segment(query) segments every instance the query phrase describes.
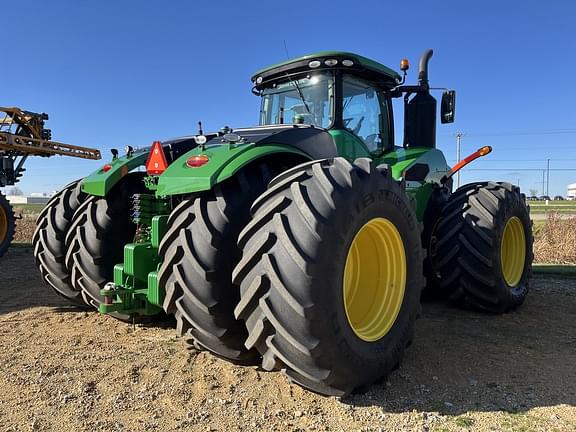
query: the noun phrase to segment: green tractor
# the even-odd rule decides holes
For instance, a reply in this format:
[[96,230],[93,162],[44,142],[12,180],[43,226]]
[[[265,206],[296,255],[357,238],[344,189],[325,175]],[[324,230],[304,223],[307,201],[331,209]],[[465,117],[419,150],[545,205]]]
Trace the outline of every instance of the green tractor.
[[[292,381],[321,394],[342,396],[384,379],[400,362],[406,347],[412,342],[423,290],[456,304],[493,313],[504,313],[520,305],[527,294],[533,256],[530,214],[519,188],[508,183],[487,182],[468,184],[452,192],[452,175],[465,164],[491,151],[486,146],[451,168],[435,143],[437,106],[428,82],[428,64],[433,52],[428,49],[420,60],[417,85],[405,85],[408,61],[401,61],[402,75],[372,60],[346,52],[319,52],[262,69],[252,77],[253,93],[262,98],[259,126],[204,134],[201,124],[197,135],[161,142],[139,151],[129,147],[122,158],[115,149],[111,161],[89,176],[65,188],[52,203],[59,218],[40,218],[37,229],[54,231],[65,255],[56,261],[36,260],[42,272],[60,294],[123,320],[144,319],[163,314],[175,315],[178,333],[196,347],[239,364],[260,364],[264,370],[282,370]],[[395,145],[392,98],[404,97],[404,145]],[[455,92],[444,91],[441,102],[441,123],[454,121]]]

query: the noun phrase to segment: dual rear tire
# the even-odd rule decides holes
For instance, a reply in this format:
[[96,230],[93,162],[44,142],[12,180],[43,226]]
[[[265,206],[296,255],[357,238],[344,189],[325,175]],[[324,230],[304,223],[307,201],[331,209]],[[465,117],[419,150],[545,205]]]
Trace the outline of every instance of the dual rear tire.
[[[70,275],[70,282],[75,291],[80,293],[83,301],[97,309],[104,299],[100,292],[108,281],[113,280],[113,269],[116,264],[123,262],[123,253],[125,245],[134,241],[136,227],[131,216],[131,197],[135,194],[144,192],[143,175],[139,173],[133,173],[128,175],[111,190],[105,197],[93,196],[87,197],[75,212],[66,237],[66,250],[65,263]],[[109,314],[121,320],[128,321],[133,318],[129,315],[118,313]]]
[[87,306],[79,290],[75,289],[72,283],[70,272],[66,266],[66,236],[70,228],[74,214],[86,198],[86,194],[82,193],[80,180],[67,185],[58,193],[51,198],[37,218],[36,227],[32,241],[35,261],[44,281],[52,288],[54,292],[79,306]]

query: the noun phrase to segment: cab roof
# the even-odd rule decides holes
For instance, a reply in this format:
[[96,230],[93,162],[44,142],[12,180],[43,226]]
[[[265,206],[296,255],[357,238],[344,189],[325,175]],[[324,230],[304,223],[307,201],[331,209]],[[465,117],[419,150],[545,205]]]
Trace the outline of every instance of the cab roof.
[[[394,84],[402,78],[397,72],[379,63],[365,57],[352,53],[340,51],[322,51],[282,62],[265,68],[258,71],[253,75],[251,79],[257,89],[262,83],[264,87],[267,81],[268,82],[284,76],[307,71],[324,70],[337,68],[349,71],[353,73],[374,81],[387,82]],[[333,61],[326,64],[326,60],[336,60],[337,62],[331,66],[330,65]],[[311,64],[316,66],[311,68]]]

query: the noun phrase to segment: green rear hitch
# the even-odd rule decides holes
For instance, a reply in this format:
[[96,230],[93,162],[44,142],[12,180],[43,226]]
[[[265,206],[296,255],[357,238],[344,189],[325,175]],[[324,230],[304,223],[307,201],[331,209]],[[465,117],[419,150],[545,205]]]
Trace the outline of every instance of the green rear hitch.
[[162,306],[165,295],[164,289],[159,286],[157,271],[161,263],[158,254],[159,244],[166,231],[169,210],[168,203],[164,200],[160,200],[149,194],[139,194],[132,197],[133,209],[132,217],[137,227],[134,243],[124,245],[124,262],[115,265],[113,275],[113,281],[106,284],[100,293],[104,300],[99,307],[99,313],[120,313],[130,315],[141,315],[146,316],[157,315],[163,311]]

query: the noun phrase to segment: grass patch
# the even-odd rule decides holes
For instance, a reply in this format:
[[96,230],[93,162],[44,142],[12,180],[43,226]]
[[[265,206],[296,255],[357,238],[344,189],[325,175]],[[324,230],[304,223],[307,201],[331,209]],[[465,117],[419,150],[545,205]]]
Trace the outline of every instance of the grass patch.
[[576,201],[550,201],[548,205],[545,204],[545,202],[533,202],[528,202],[531,213],[536,214],[543,214],[551,212],[556,212],[564,214],[576,214]]
[[[570,207],[572,207],[576,209],[576,201],[570,200],[566,200],[560,201],[550,200],[549,202],[549,206]],[[528,201],[528,203],[531,207],[534,206],[546,206],[546,205],[545,201]]]
[[533,264],[533,270],[535,274],[552,275],[559,275],[567,277],[576,277],[576,265],[569,265],[547,264]]
[[42,210],[45,206],[44,204],[14,204],[13,208],[15,212],[24,215],[38,215]]
[[572,214],[576,215],[576,209],[554,208],[549,208],[545,207],[539,208],[535,208],[531,207],[530,210],[531,214],[549,214],[547,213],[555,212],[567,215],[572,215]]
[[475,421],[473,418],[461,416],[461,417],[456,418],[454,421],[457,426],[462,427],[470,427],[474,425]]
[[20,242],[15,242],[10,245],[11,248],[28,248],[32,247],[32,243]]

